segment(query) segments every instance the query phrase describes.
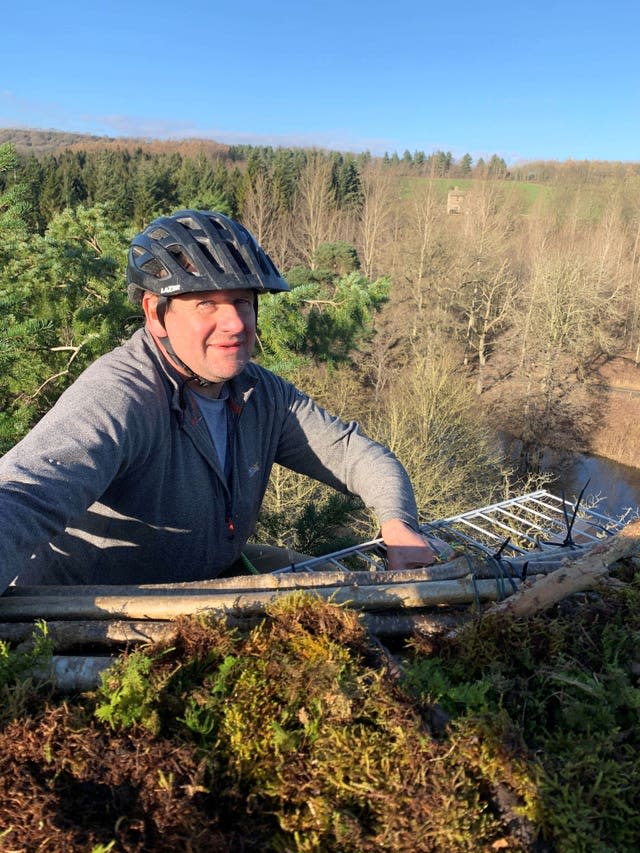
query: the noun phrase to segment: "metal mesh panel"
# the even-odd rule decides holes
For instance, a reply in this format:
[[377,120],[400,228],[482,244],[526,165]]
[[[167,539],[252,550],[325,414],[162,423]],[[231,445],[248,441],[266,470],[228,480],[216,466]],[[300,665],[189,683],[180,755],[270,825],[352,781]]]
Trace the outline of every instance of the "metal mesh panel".
[[[509,559],[527,557],[531,559],[564,549],[583,549],[622,528],[624,523],[602,514],[594,508],[578,508],[575,503],[563,499],[544,490],[540,490],[423,525],[419,528],[426,534],[433,533],[461,551],[479,551],[490,557],[497,555]],[[382,538],[368,542],[295,564],[279,572],[298,571],[313,571],[321,565],[325,567],[328,563],[344,571],[376,571],[386,569],[384,545]]]

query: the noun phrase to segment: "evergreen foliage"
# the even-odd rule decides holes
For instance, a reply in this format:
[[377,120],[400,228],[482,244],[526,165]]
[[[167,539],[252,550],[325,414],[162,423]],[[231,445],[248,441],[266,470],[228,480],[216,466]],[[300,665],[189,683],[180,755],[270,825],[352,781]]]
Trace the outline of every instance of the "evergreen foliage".
[[312,556],[319,556],[356,544],[359,540],[355,532],[353,524],[354,516],[362,511],[362,502],[357,499],[337,493],[318,484],[302,503],[287,502],[284,509],[273,509],[268,496],[265,502],[254,538],[258,542],[269,541],[288,548],[296,552]]
[[53,403],[62,392],[90,362],[122,341],[131,330],[132,312],[122,285],[126,243],[125,236],[111,225],[104,207],[66,209],[52,219],[44,236],[34,233],[19,238],[20,232],[4,227],[2,234],[15,236],[0,271],[0,359],[4,380],[1,387],[0,449],[4,451],[13,445]]
[[[260,363],[281,374],[288,375],[310,360],[316,363],[336,364],[347,360],[372,333],[374,315],[388,299],[390,281],[386,277],[370,282],[357,272],[359,265],[355,248],[345,243],[320,245],[315,257],[329,268],[312,270],[305,267],[297,267],[289,271],[287,279],[291,289],[289,293],[263,296],[260,301]],[[353,270],[340,274],[341,270]]]
[[0,194],[0,235],[6,234],[9,239],[15,239],[24,235],[26,228],[28,215],[30,210],[27,187],[24,183],[15,181],[7,180],[8,175],[16,172],[19,162],[18,156],[11,144],[5,143],[0,146],[0,176],[4,178],[5,188]]

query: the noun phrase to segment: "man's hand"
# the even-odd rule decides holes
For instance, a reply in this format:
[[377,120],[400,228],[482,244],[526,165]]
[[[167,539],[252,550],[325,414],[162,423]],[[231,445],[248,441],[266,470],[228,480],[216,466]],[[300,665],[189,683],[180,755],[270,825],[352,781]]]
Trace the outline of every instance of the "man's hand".
[[387,554],[389,569],[398,570],[421,567],[430,565],[438,559],[438,555],[430,545],[426,537],[409,527],[406,523],[399,520],[395,519],[384,522],[381,526],[381,534],[387,549]]

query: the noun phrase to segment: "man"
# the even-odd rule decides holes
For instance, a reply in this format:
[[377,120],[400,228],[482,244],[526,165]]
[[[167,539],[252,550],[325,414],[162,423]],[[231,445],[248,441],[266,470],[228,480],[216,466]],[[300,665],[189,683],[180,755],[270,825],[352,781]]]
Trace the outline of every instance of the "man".
[[[143,307],[146,324],[125,343],[91,365],[22,441],[0,460],[0,591],[17,577],[16,583],[153,583],[200,580],[238,571],[246,544],[253,531],[274,461],[359,497],[378,514],[391,568],[431,564],[437,556],[417,530],[415,499],[405,471],[390,451],[361,435],[355,423],[346,424],[326,413],[290,383],[249,361],[255,344],[258,293],[289,290],[275,266],[243,226],[215,212],[181,211],[153,222],[131,242],[128,267],[129,296]],[[274,568],[273,558],[257,568]],[[281,566],[291,562],[283,550]]]

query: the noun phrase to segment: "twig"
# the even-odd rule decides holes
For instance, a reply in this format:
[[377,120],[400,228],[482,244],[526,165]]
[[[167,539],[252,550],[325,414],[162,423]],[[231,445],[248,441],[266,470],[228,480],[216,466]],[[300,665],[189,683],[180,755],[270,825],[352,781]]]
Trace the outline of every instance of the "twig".
[[531,615],[546,610],[569,595],[593,588],[609,571],[612,566],[620,560],[636,553],[640,550],[640,520],[628,524],[624,529],[607,540],[592,547],[568,566],[564,566],[540,579],[531,587],[522,589],[504,601],[494,605],[489,609],[488,613],[505,612],[519,617]]

